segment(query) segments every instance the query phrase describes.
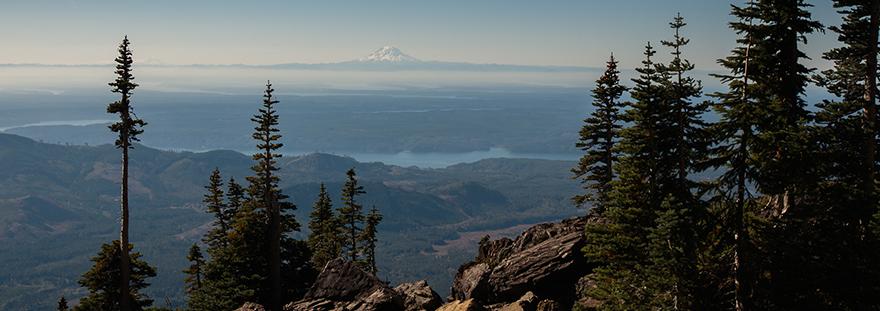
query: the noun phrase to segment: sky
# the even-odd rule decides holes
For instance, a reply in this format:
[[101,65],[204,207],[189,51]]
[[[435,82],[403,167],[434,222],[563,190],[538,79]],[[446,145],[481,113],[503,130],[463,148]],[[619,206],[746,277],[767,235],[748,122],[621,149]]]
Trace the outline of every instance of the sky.
[[[701,68],[716,69],[715,60],[726,55],[733,46],[735,35],[727,28],[729,5],[745,1],[701,0],[560,0],[556,1],[512,0],[456,0],[434,1],[408,0],[340,1],[336,0],[308,1],[275,0],[271,1],[163,0],[140,1],[76,0],[0,0],[0,63],[85,64],[106,64],[114,59],[116,46],[125,34],[131,39],[136,61],[144,63],[179,64],[240,64],[313,63],[335,62],[360,58],[383,46],[392,45],[419,59],[489,63],[602,67],[612,51],[625,67],[637,66],[646,41],[658,42],[671,36],[668,23],[679,11],[689,24],[684,33],[693,40],[686,55]],[[809,36],[808,55],[817,58],[835,43],[833,33]],[[839,24],[839,19],[827,1],[813,1],[815,17],[827,25]]]

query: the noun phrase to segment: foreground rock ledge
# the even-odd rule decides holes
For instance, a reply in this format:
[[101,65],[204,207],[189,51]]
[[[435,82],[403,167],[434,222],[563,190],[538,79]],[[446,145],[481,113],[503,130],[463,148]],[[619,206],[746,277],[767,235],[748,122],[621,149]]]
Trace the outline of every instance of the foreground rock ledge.
[[303,299],[286,305],[284,311],[313,311],[317,310],[336,311],[434,311],[442,304],[442,300],[436,292],[431,289],[425,281],[401,284],[392,289],[384,282],[364,271],[356,264],[341,259],[337,259],[328,263],[316,280],[312,287]]
[[528,229],[515,239],[482,240],[476,260],[460,267],[452,286],[449,305],[460,304],[469,300],[474,301],[490,310],[537,310],[539,305],[544,310],[560,309],[569,310],[579,295],[576,291],[580,279],[588,275],[592,269],[580,252],[585,243],[584,230],[586,224],[596,219],[585,217],[567,219],[558,223],[550,223],[537,225]]

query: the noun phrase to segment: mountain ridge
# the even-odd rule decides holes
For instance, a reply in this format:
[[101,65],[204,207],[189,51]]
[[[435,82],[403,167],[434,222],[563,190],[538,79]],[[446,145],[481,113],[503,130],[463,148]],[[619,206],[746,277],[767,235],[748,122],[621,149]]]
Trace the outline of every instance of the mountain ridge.
[[[444,169],[425,169],[387,165],[378,162],[364,163],[352,158],[318,153],[300,156],[286,156],[279,159],[281,188],[299,208],[294,213],[302,225],[306,223],[320,183],[326,183],[335,205],[339,202],[339,192],[347,169],[354,167],[367,192],[363,199],[365,206],[375,205],[387,216],[380,227],[379,267],[383,278],[395,282],[426,279],[441,291],[447,289],[457,265],[473,258],[473,252],[438,254],[433,252],[433,245],[458,238],[458,232],[471,232],[566,218],[581,212],[571,207],[567,200],[579,187],[570,179],[568,170],[575,162],[547,160],[488,159]],[[102,243],[110,241],[118,235],[118,152],[113,145],[87,146],[70,146],[42,143],[21,136],[0,133],[0,266],[0,309],[39,310],[53,307],[39,298],[64,296],[74,299],[83,295],[75,280],[88,268],[90,258]],[[131,152],[131,170],[132,242],[148,261],[161,268],[148,293],[152,297],[169,299],[176,304],[183,303],[182,271],[186,264],[186,249],[201,238],[201,233],[212,220],[200,202],[211,170],[220,168],[225,179],[232,177],[244,184],[252,161],[249,156],[234,151],[182,152],[163,151],[138,145]],[[298,239],[304,237],[305,231],[297,234]]]

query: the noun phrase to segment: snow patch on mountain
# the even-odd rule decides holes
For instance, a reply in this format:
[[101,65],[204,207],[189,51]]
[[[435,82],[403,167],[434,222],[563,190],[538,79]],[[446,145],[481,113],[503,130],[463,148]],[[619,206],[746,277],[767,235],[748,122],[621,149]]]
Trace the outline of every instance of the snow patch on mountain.
[[385,46],[373,52],[366,57],[359,59],[359,61],[364,62],[400,63],[405,62],[420,62],[420,60],[404,53],[399,49],[395,47],[391,46]]

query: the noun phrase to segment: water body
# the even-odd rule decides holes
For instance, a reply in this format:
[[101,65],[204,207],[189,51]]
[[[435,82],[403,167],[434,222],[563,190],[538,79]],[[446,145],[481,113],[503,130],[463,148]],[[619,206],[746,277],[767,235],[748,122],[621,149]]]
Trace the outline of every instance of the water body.
[[111,120],[104,119],[102,120],[73,120],[51,121],[45,121],[5,127],[0,127],[0,132],[4,132],[13,129],[25,128],[29,127],[52,126],[87,126],[105,124],[113,123],[115,121]]
[[575,154],[553,153],[522,153],[512,152],[504,148],[490,148],[489,150],[454,153],[417,153],[406,151],[392,154],[384,153],[353,153],[349,154],[341,153],[330,153],[339,155],[351,157],[360,162],[381,162],[385,164],[401,166],[407,167],[414,166],[421,168],[444,168],[455,164],[476,162],[481,160],[493,158],[519,158],[572,161],[577,160],[579,156]]
[[[471,163],[486,159],[498,158],[551,160],[568,161],[576,161],[580,156],[576,154],[556,153],[523,153],[513,152],[507,149],[497,147],[482,151],[460,152],[453,153],[431,152],[423,153],[406,151],[395,153],[358,153],[323,151],[321,153],[352,158],[362,163],[380,162],[387,165],[394,165],[404,167],[416,167],[426,169],[437,169],[463,163]],[[163,149],[168,151],[185,152],[206,152],[212,150],[170,149]],[[310,154],[315,152],[295,152],[280,152],[286,156],[298,156]],[[234,150],[243,154],[254,154],[255,150]]]

